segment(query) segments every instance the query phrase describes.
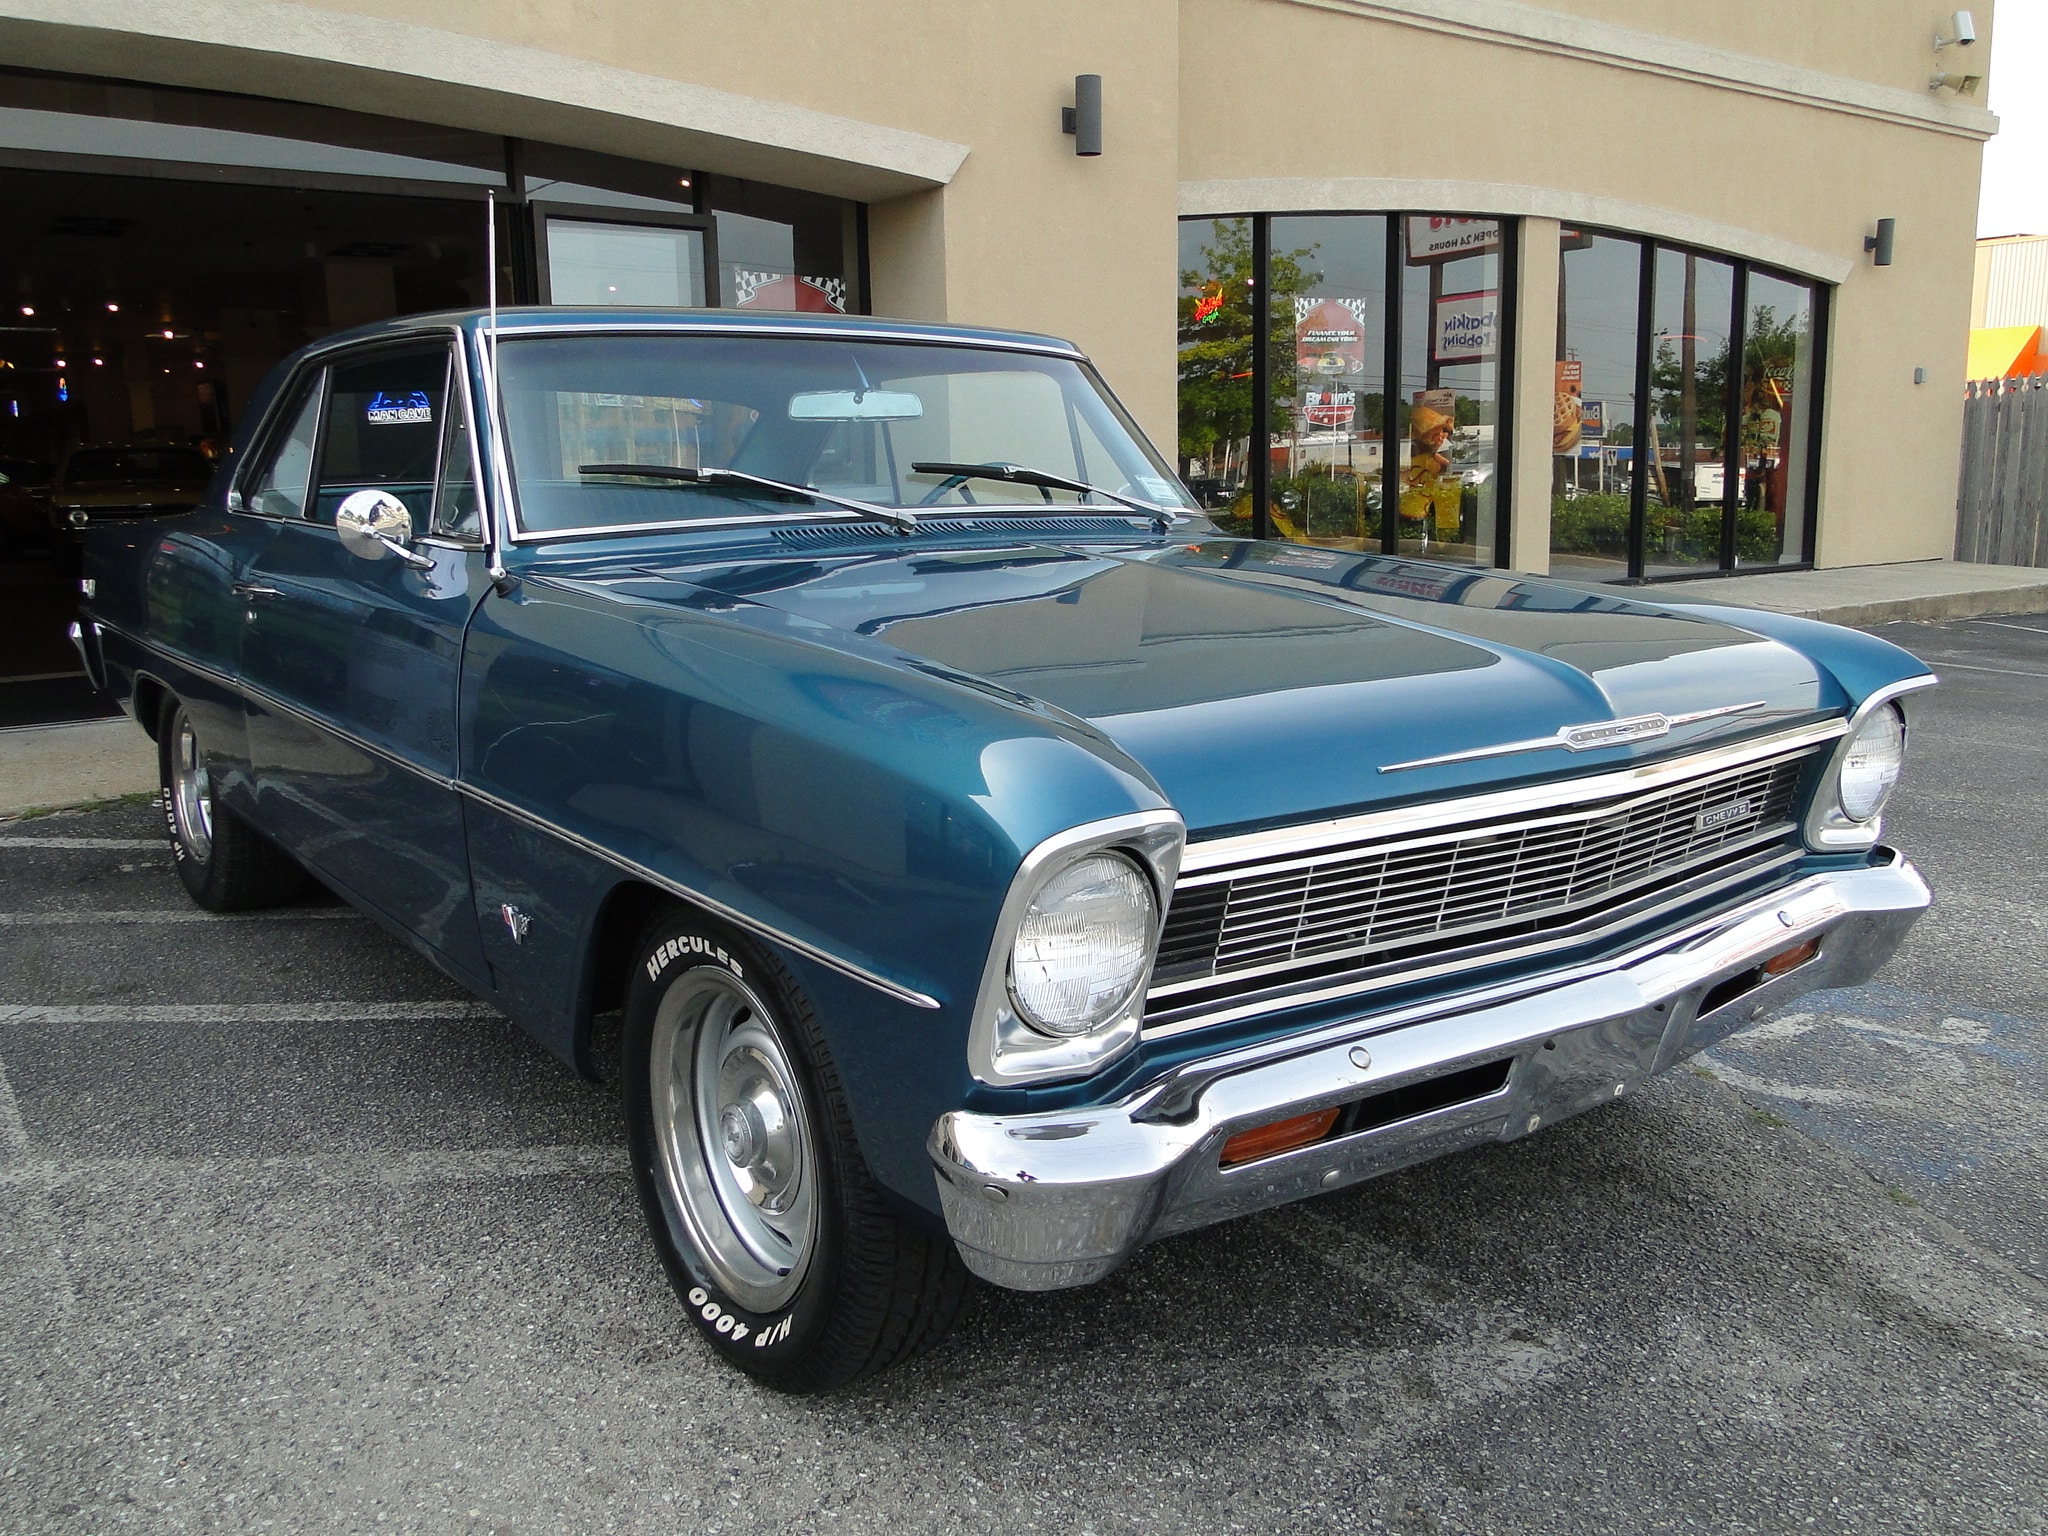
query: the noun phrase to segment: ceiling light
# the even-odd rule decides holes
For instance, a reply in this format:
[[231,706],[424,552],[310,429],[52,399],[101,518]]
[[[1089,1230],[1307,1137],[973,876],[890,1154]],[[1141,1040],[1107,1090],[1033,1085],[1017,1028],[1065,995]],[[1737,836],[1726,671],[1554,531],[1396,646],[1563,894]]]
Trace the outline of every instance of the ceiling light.
[[33,306],[27,305],[21,305],[20,310],[22,316],[32,318],[36,312]]
[[105,304],[106,311],[110,313],[118,313],[120,308],[119,303],[110,301]]

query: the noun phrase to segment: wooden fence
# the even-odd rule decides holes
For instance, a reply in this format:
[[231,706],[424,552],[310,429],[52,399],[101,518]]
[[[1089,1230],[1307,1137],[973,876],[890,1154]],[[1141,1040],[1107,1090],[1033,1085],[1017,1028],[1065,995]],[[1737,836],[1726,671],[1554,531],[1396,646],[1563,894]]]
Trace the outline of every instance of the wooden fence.
[[2048,566],[2048,375],[2028,378],[1978,381],[1966,386],[1966,392],[1955,559],[1963,561],[2024,566]]

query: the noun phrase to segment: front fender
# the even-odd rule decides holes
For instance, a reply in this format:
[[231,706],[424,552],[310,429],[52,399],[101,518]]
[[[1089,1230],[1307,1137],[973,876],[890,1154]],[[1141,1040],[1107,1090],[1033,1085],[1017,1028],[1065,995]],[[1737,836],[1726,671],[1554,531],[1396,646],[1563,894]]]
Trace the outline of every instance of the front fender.
[[[749,622],[675,603],[642,605],[529,579],[510,596],[486,599],[466,638],[461,694],[462,782],[478,810],[471,841],[480,897],[495,895],[490,875],[520,821],[521,866],[539,853],[536,834],[646,872],[771,943],[814,992],[833,1052],[854,1094],[857,1127],[878,1171],[904,1169],[918,1203],[929,1204],[920,1151],[933,1103],[971,1094],[965,1034],[992,934],[1011,879],[1031,847],[1074,825],[1166,806],[1156,784],[1069,725],[965,685],[818,642],[750,610]],[[493,949],[501,990],[573,1012],[583,956],[532,941]],[[589,933],[593,912],[554,913],[557,933]],[[565,862],[558,891],[573,887],[602,900],[597,881],[572,876]],[[526,899],[545,908],[546,882],[529,882]]]

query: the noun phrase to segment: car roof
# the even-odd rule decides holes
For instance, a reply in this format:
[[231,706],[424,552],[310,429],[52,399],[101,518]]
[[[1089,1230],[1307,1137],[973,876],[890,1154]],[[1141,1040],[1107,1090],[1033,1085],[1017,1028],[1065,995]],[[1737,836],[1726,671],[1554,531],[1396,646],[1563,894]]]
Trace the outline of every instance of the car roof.
[[[642,308],[595,306],[515,306],[497,310],[497,325],[502,334],[548,330],[637,331],[692,330],[797,336],[866,337],[876,340],[932,341],[957,345],[979,344],[1083,356],[1072,342],[1044,334],[1008,329],[935,324],[878,317],[722,309]],[[363,326],[322,339],[320,351],[340,343],[415,333],[427,327],[452,326],[473,332],[487,330],[491,319],[488,310],[469,309],[417,314]]]

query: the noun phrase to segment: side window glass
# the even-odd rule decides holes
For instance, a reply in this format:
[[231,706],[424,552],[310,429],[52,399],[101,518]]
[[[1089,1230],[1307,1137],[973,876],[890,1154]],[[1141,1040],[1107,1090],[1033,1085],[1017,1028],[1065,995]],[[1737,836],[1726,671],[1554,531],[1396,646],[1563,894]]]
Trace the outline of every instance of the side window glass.
[[272,448],[267,462],[249,482],[244,504],[253,512],[267,516],[295,518],[305,517],[318,417],[320,375],[316,375],[303,391],[292,426]]
[[325,410],[314,517],[332,525],[339,502],[353,491],[369,488],[383,489],[405,503],[420,531],[428,527],[448,395],[449,351],[443,342],[378,350],[332,364]]
[[451,390],[448,396],[447,427],[434,520],[434,531],[455,538],[478,539],[482,537],[481,513],[474,471],[470,425],[458,391]]

